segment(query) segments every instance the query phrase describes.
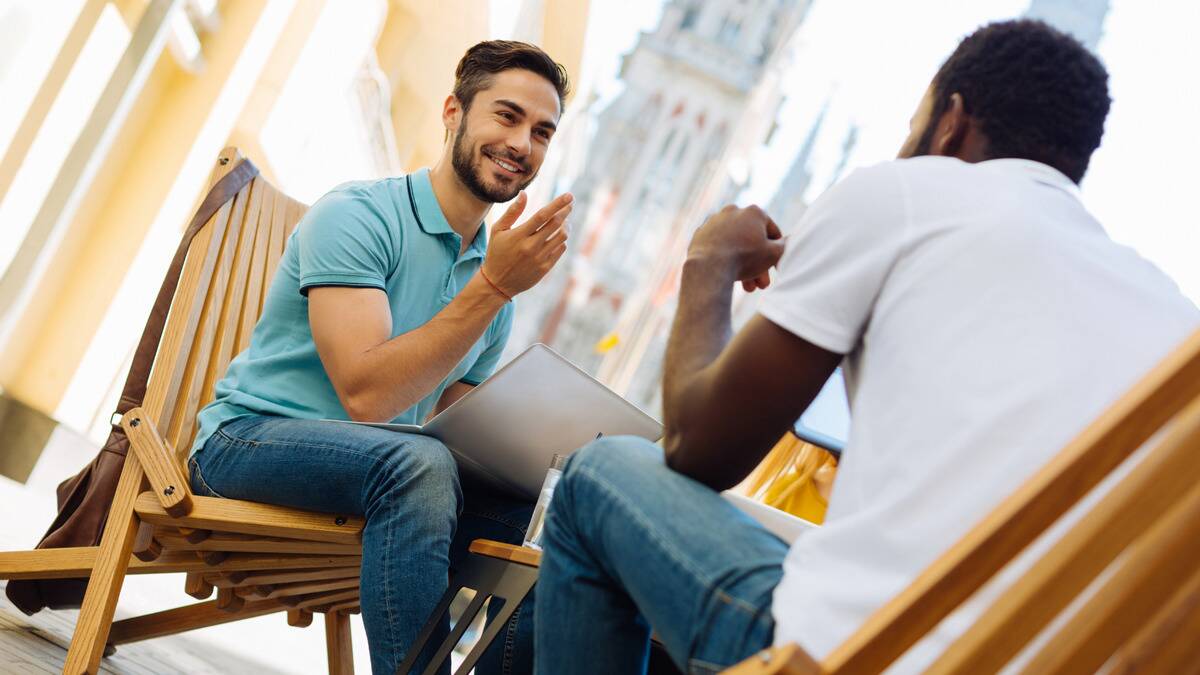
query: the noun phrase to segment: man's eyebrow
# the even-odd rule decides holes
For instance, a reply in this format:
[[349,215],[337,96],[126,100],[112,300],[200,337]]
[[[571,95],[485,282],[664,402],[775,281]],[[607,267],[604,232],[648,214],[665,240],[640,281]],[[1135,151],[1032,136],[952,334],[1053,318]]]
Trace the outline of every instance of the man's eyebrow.
[[[519,115],[523,116],[527,116],[525,109],[515,102],[505,99],[496,99],[494,103],[508,108]],[[552,131],[557,129],[556,125],[552,122],[548,120],[544,120],[535,124],[534,126],[550,128]]]

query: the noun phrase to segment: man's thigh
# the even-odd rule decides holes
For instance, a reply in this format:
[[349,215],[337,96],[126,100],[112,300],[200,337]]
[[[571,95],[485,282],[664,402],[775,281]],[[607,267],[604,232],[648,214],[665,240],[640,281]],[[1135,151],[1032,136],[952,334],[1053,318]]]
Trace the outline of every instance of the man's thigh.
[[365,426],[271,416],[258,416],[234,420],[217,429],[190,463],[192,484],[199,493],[320,511],[364,514],[373,497],[388,489],[398,476],[431,476],[442,489],[458,491],[457,471],[449,451],[435,439]]
[[752,652],[771,642],[774,626],[771,611],[772,594],[782,576],[782,564],[788,549],[785,543],[767,531],[711,489],[665,467],[660,448],[639,439],[617,437],[592,443],[573,457],[558,488],[547,527],[554,527],[558,509],[566,510],[584,548],[593,555],[606,574],[622,586],[674,656],[681,661],[720,661],[730,652]]

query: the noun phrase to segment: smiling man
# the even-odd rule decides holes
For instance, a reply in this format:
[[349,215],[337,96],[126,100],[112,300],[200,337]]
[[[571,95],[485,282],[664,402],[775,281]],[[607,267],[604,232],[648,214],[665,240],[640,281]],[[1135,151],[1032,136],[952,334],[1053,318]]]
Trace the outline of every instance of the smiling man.
[[[519,42],[491,41],[472,46],[458,65],[453,93],[446,98],[442,113],[447,140],[437,165],[405,176],[343,184],[314,203],[290,237],[247,350],[237,356],[216,388],[216,399],[200,413],[200,428],[189,463],[191,484],[198,494],[249,500],[319,511],[364,515],[361,605],[375,674],[392,674],[447,585],[447,572],[476,536],[520,543],[532,507],[461,481],[448,449],[431,438],[321,420],[418,423],[449,405],[493,373],[505,345],[512,320],[511,299],[540,281],[564,252],[572,196],[561,195],[516,227],[526,204],[524,189],[537,174],[560,117],[568,86],[565,70],[537,47]],[[531,602],[480,664],[481,672],[527,671],[530,667]],[[482,220],[493,203],[515,201],[493,227],[489,243]]]

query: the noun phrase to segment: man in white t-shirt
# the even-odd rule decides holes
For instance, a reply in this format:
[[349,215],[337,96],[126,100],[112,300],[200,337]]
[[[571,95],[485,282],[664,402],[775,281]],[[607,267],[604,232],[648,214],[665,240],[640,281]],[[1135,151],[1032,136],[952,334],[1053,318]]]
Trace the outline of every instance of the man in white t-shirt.
[[[652,627],[678,665],[689,672],[715,672],[773,644],[798,643],[816,659],[826,656],[1199,325],[1200,314],[1169,278],[1129,249],[1113,243],[1080,202],[1077,186],[1100,139],[1109,105],[1106,70],[1080,43],[1038,21],[1012,21],[985,26],[964,40],[937,73],[917,111],[899,160],[856,171],[816,201],[785,243],[778,228],[762,210],[727,207],[697,230],[683,268],[678,312],[670,338],[664,376],[666,462],[657,446],[629,438],[604,439],[580,450],[569,463],[549,512],[537,603],[536,669],[542,674],[643,672]],[[808,405],[839,362],[844,366],[853,422],[824,525],[787,546],[722,499],[717,492],[740,482]],[[731,287],[765,288],[777,262],[779,271],[756,316],[731,339]],[[971,617],[957,615],[903,662],[902,670],[918,669],[939,653]]]

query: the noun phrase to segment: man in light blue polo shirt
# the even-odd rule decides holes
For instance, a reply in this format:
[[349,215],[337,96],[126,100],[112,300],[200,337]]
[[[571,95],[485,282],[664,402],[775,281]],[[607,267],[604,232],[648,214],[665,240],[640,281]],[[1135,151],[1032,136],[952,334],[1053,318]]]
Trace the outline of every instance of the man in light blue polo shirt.
[[[491,41],[471,47],[458,65],[454,90],[442,108],[447,137],[443,155],[434,167],[405,176],[340,185],[315,203],[290,236],[247,350],[237,356],[216,388],[216,399],[199,414],[199,430],[189,463],[191,486],[199,494],[364,516],[361,604],[375,674],[393,673],[447,585],[447,572],[473,538],[483,537],[520,543],[532,506],[466,482],[461,485],[451,453],[436,439],[321,420],[419,423],[452,403],[494,372],[511,328],[512,297],[538,283],[564,252],[571,195],[561,195],[517,227],[526,202],[523,190],[537,173],[560,116],[568,85],[565,70],[538,48],[519,42]],[[531,670],[532,603],[527,602],[480,664],[481,673]],[[514,203],[494,225],[490,243],[482,221],[491,204],[510,200]]]

